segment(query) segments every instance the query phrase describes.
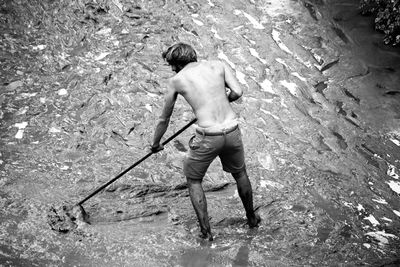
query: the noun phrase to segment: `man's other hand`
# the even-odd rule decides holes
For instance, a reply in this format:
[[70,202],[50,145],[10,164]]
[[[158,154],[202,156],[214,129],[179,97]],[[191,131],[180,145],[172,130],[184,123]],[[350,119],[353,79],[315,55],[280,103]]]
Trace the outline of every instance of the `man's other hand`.
[[164,146],[161,144],[155,144],[151,145],[151,151],[152,153],[156,153],[164,149]]

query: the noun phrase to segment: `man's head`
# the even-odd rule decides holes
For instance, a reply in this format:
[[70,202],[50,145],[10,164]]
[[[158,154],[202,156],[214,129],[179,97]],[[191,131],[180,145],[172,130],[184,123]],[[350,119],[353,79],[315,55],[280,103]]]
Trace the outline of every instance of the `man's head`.
[[197,56],[196,52],[190,45],[183,43],[178,43],[170,47],[164,52],[162,54],[163,59],[167,61],[170,66],[171,66],[173,71],[178,72],[184,68],[187,64],[193,62],[197,62]]

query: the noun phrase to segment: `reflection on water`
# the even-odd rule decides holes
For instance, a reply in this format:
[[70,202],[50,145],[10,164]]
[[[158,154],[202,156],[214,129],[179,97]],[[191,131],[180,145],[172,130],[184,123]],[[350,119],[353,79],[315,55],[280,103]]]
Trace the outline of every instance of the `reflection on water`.
[[233,262],[233,266],[249,266],[249,257],[250,249],[249,247],[254,237],[249,237],[241,246],[238,251],[236,256]]
[[181,261],[181,266],[195,267],[199,267],[208,266],[208,264],[213,261],[211,261],[212,255],[212,251],[211,251],[207,249],[190,249],[185,252],[182,256]]
[[[232,234],[227,237],[223,237],[221,236],[219,240],[212,242],[200,240],[200,247],[188,249],[184,251],[180,258],[180,266],[191,267],[197,267],[210,266],[210,262],[214,266],[250,266],[253,261],[250,258],[251,247],[254,237],[257,236],[257,231],[249,230],[245,237],[241,234]],[[231,255],[227,258],[222,256],[222,252],[226,252],[227,255]]]

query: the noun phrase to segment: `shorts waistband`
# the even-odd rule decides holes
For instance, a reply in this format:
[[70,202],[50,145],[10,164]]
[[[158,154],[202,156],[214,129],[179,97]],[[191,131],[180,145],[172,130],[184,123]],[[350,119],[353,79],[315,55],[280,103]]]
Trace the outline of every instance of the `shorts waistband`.
[[207,136],[216,136],[225,135],[230,133],[238,129],[238,125],[237,124],[232,127],[222,129],[218,131],[208,131],[205,129],[200,127],[196,129],[196,132],[202,135]]

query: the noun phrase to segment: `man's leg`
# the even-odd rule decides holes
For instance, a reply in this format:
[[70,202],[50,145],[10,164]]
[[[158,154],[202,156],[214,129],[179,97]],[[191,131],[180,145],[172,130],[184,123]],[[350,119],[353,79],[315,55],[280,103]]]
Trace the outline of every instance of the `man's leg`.
[[251,228],[256,227],[257,227],[259,223],[261,220],[260,216],[254,212],[253,203],[252,189],[250,181],[249,181],[246,169],[244,169],[236,173],[232,173],[232,175],[236,181],[237,185],[238,192],[243,204],[244,208],[246,212],[246,216],[248,220],[248,223]]
[[200,225],[201,231],[201,237],[205,239],[208,238],[209,241],[212,241],[213,239],[209,222],[207,207],[207,203],[205,195],[202,186],[202,180],[198,179],[193,179],[187,178],[187,183],[189,191],[190,198],[198,219]]

